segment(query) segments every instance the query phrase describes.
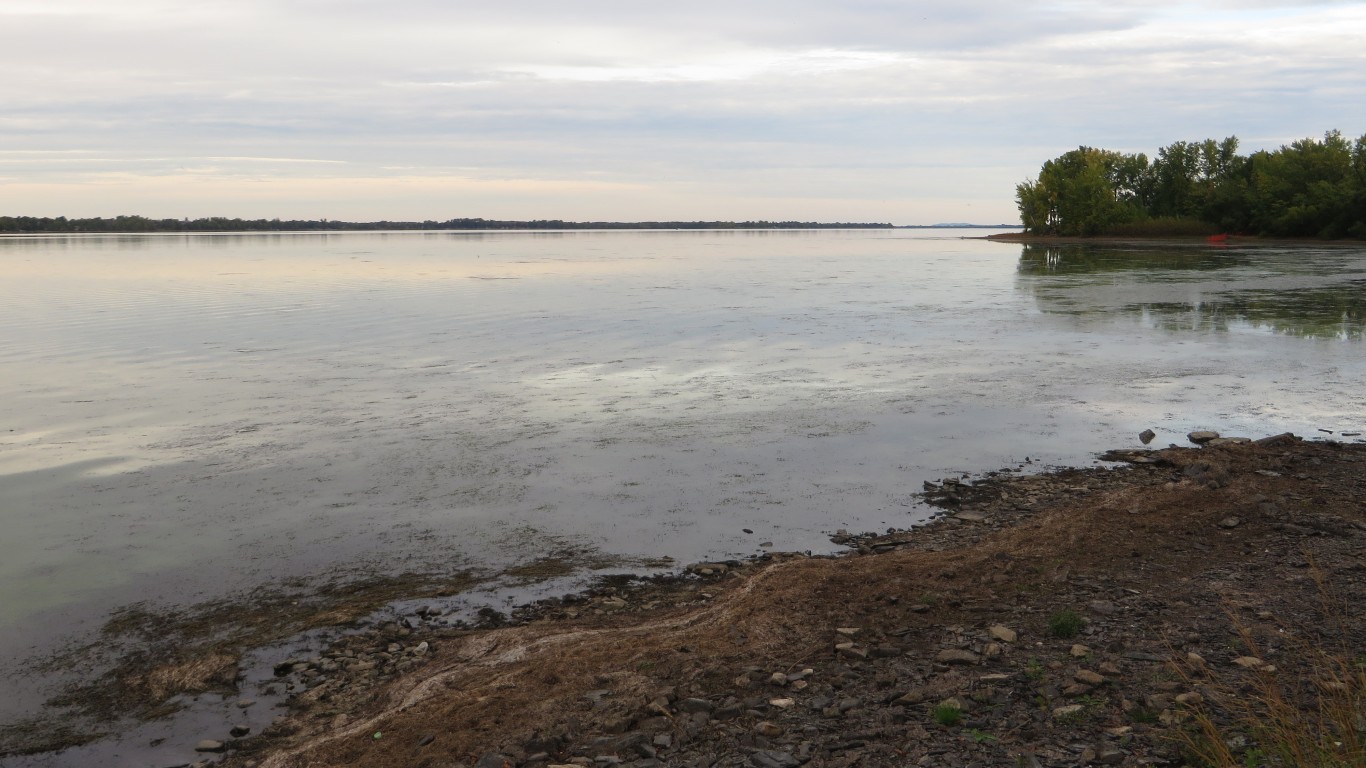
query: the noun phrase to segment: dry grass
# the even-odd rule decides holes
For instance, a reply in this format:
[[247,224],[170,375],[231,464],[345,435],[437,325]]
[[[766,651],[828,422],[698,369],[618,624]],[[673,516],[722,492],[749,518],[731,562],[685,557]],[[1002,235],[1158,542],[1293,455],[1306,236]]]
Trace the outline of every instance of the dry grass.
[[205,655],[182,662],[169,664],[155,668],[144,677],[133,682],[133,686],[144,688],[154,700],[159,701],[178,694],[203,692],[219,686],[232,686],[236,674],[237,656],[219,652]]
[[[1212,696],[1193,710],[1193,727],[1180,732],[1180,738],[1194,763],[1211,768],[1291,767],[1296,768],[1363,768],[1366,764],[1366,654],[1351,646],[1346,605],[1335,596],[1323,572],[1316,567],[1312,571],[1321,597],[1324,626],[1319,634],[1337,639],[1333,642],[1314,643],[1300,637],[1294,644],[1295,668],[1251,664],[1245,669],[1215,674],[1202,666],[1188,665],[1182,671],[1189,682],[1205,674],[1211,677],[1204,687]],[[1231,611],[1229,615],[1249,658],[1265,658],[1252,630]]]

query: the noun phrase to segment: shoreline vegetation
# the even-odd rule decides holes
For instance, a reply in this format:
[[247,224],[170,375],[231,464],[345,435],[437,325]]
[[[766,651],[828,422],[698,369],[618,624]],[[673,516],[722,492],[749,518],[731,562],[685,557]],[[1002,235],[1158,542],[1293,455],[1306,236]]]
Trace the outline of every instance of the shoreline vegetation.
[[[537,220],[499,220],[479,218],[454,218],[449,220],[348,222],[324,219],[314,220],[250,219],[218,217],[191,219],[153,219],[136,215],[123,215],[110,218],[95,217],[91,218],[0,216],[0,234],[137,233],[260,232],[427,231],[466,231],[626,230],[799,229],[879,229],[932,227],[897,227],[889,223],[770,221],[706,221],[578,222],[555,219]],[[986,228],[990,225],[948,224],[933,227],[968,228]]]
[[1227,233],[1296,239],[1366,239],[1366,135],[1351,141],[1334,129],[1319,139],[1305,138],[1275,150],[1239,155],[1237,136],[1193,142],[1179,141],[1160,149],[1151,160],[1145,153],[1125,153],[1083,146],[1044,163],[1036,179],[1029,179],[1016,186],[1016,200],[1025,232],[1032,235],[1143,238],[1196,237]]
[[[268,728],[179,734],[187,760],[199,752],[223,753],[223,766],[271,768],[314,766],[545,768],[552,766],[757,766],[1020,765],[1046,768],[1081,765],[1348,766],[1366,759],[1360,715],[1366,694],[1366,615],[1352,608],[1366,601],[1360,550],[1366,538],[1366,445],[1279,435],[1255,441],[1200,431],[1183,447],[1121,449],[1100,456],[1107,465],[1026,475],[1022,467],[926,483],[919,497],[943,510],[929,525],[877,534],[835,533],[842,554],[767,553],[747,560],[699,563],[667,578],[608,576],[592,589],[451,626],[426,606],[398,616],[354,620],[338,639],[268,660],[289,707]],[[147,668],[103,681],[147,696],[156,680],[159,700],[205,692],[243,698],[241,651],[184,643],[171,652],[144,654]],[[0,754],[21,754],[62,736],[36,722],[28,733],[9,732]],[[247,606],[223,614],[235,623],[271,621],[276,606]]]

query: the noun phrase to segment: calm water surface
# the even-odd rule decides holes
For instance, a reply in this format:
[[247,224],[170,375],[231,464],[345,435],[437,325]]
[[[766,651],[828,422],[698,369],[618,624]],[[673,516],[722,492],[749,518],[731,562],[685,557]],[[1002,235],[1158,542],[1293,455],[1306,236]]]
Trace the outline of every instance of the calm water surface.
[[51,641],[51,612],[93,619],[136,598],[183,604],[286,578],[318,576],[341,568],[384,573],[502,567],[558,552],[674,557],[680,562],[773,550],[829,550],[829,532],[907,526],[927,515],[911,496],[925,479],[1023,464],[1084,463],[1151,426],[1169,443],[1195,427],[1249,435],[1360,429],[1365,417],[1366,248],[1041,248],[959,239],[960,231],[907,231],[324,234],[3,238],[0,250],[0,658],[18,659]]

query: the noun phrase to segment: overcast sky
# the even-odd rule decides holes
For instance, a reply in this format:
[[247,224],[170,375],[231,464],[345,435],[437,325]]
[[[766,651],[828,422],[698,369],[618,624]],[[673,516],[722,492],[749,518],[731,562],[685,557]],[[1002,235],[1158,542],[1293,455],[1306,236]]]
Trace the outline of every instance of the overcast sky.
[[1048,159],[1081,144],[1148,153],[1174,140],[1239,135],[1244,151],[1273,147],[1335,128],[1352,137],[1366,133],[1366,3],[964,0],[913,3],[888,0],[699,0],[670,4],[625,0],[479,0],[0,0],[0,215],[201,217],[210,215],[338,219],[559,218],[577,220],[718,219],[1016,222],[1013,188]]

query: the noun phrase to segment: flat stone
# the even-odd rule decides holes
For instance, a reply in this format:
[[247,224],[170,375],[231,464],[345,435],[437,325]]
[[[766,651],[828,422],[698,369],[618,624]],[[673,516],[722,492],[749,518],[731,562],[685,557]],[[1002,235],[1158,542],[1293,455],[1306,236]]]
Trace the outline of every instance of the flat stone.
[[1085,645],[1079,644],[1073,644],[1069,652],[1073,658],[1081,658],[1091,654],[1091,649]]
[[1225,529],[1232,529],[1237,527],[1242,523],[1241,519],[1235,516],[1230,516],[1224,518],[1218,522],[1218,527]]
[[1105,765],[1118,765],[1124,762],[1126,754],[1118,748],[1112,745],[1102,745],[1096,749],[1096,761]]
[[1118,606],[1112,602],[1100,600],[1088,602],[1088,609],[1093,612],[1098,614],[1107,616],[1112,615],[1119,610]]
[[224,742],[217,740],[206,739],[198,742],[194,749],[197,752],[214,753],[223,752],[227,749]]
[[235,738],[240,738],[248,735],[251,731],[250,725],[240,724],[230,727],[230,735]]
[[1017,632],[1001,625],[994,625],[989,630],[990,636],[995,640],[1007,643],[1014,643],[1018,638]]
[[1265,667],[1265,662],[1260,658],[1248,656],[1235,658],[1234,663],[1244,668],[1253,669]]
[[713,710],[715,705],[711,702],[707,700],[698,698],[687,698],[678,702],[677,707],[680,712],[688,713],[709,712]]
[[1104,685],[1107,681],[1103,676],[1095,672],[1088,670],[1080,670],[1074,675],[1074,679],[1078,682],[1093,686]]
[[980,658],[977,654],[967,650],[961,649],[946,649],[939,652],[936,656],[936,661],[946,664],[974,665],[980,663]]
[[1196,444],[1203,444],[1220,437],[1220,433],[1212,431],[1201,430],[1188,433],[1187,437],[1190,442]]
[[800,761],[790,753],[771,750],[760,750],[750,755],[750,762],[757,768],[796,768],[801,765]]
[[966,522],[981,523],[987,521],[987,516],[983,513],[975,511],[964,511],[956,514],[954,517],[959,520]]
[[795,705],[795,700],[791,698],[776,698],[769,701],[770,705],[780,709],[787,709]]
[[1073,705],[1068,705],[1056,708],[1052,712],[1052,716],[1056,719],[1063,719],[1081,712],[1085,709],[1085,705],[1075,704]]

